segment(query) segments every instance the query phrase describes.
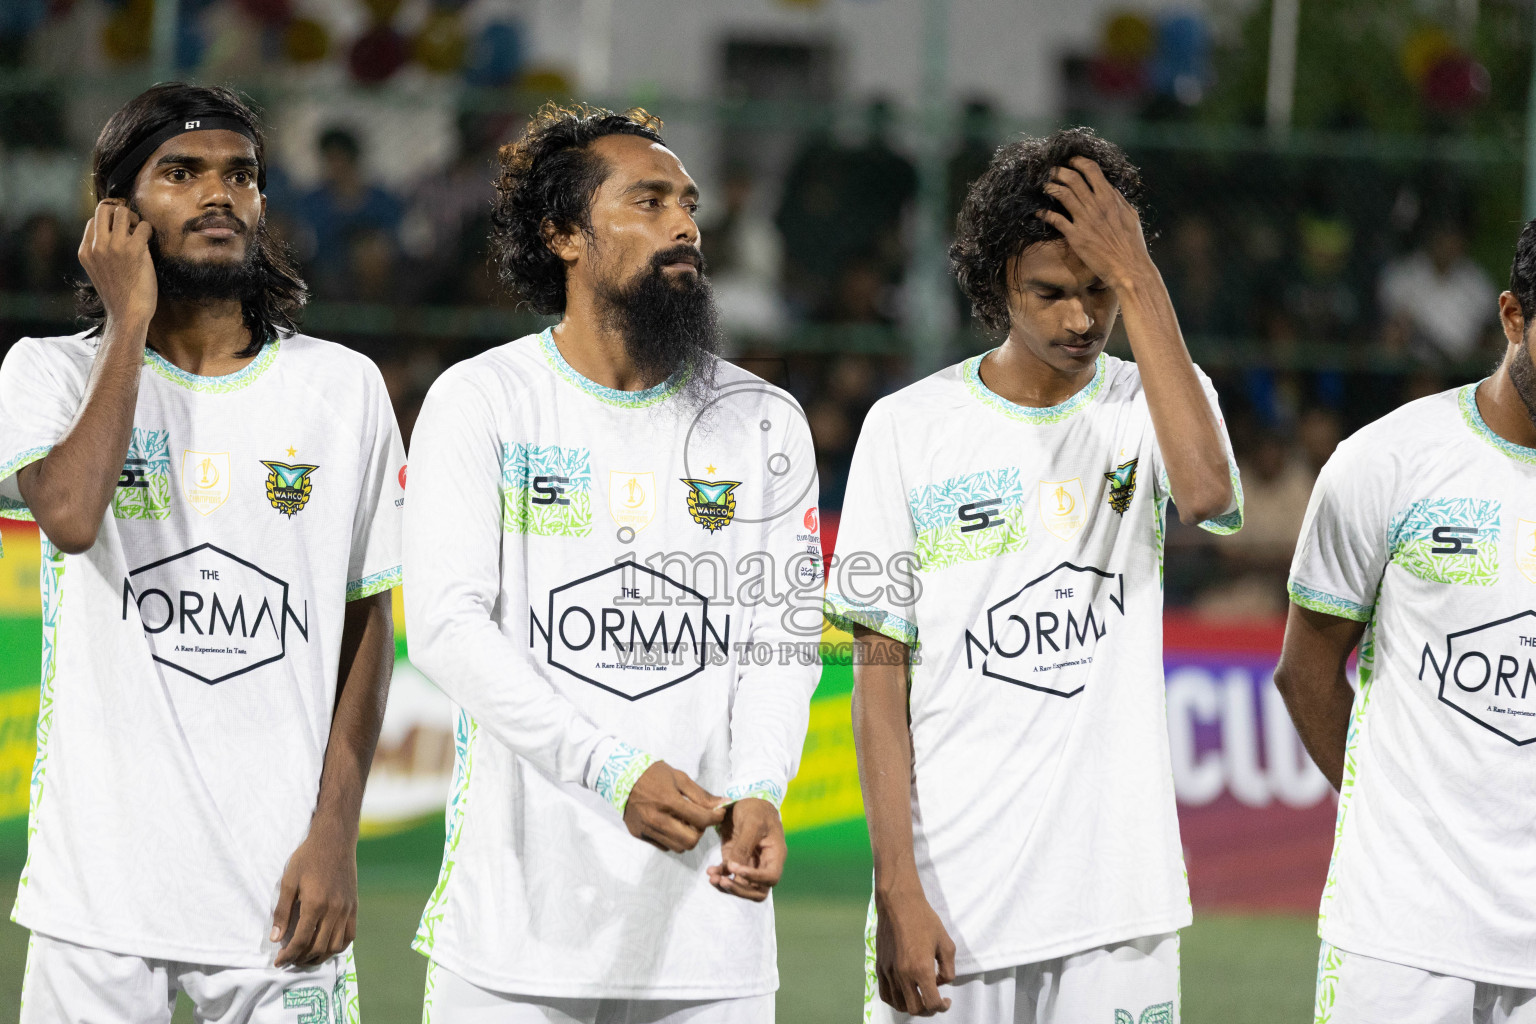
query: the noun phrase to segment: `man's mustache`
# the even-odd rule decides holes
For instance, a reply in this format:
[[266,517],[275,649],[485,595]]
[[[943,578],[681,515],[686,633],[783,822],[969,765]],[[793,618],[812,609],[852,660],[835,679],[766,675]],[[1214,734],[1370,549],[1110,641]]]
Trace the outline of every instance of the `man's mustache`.
[[667,265],[682,262],[691,263],[700,275],[707,273],[707,264],[701,251],[695,246],[684,243],[657,252],[651,258],[650,265],[653,270],[659,271]]
[[245,233],[248,229],[243,221],[231,214],[211,212],[187,221],[183,228],[183,233],[190,233],[207,228],[218,227],[228,228],[239,234]]

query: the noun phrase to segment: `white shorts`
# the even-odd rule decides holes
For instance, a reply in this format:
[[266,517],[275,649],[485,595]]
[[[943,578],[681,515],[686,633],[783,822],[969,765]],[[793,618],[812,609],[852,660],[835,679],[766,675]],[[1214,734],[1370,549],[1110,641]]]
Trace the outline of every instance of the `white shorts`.
[[163,960],[113,953],[33,933],[29,943],[22,992],[20,1024],[55,1024],[66,1021],[131,1021],[135,1024],[170,1023],[178,993],[185,992],[193,1004],[196,1021],[211,1024],[356,1024],[360,1021],[356,972],[351,947],[315,968],[232,968]]
[[422,1024],[774,1024],[775,998],[772,993],[759,996],[700,1001],[674,1000],[565,998],[523,995],[491,991],[476,986],[429,959]]
[[1478,982],[1346,952],[1323,941],[1320,950],[1314,1017],[1316,1024],[1536,1024],[1536,989],[1524,989]]
[[932,1019],[948,1024],[1176,1024],[1180,1021],[1179,938],[1175,932],[1121,942],[1042,962],[957,977],[953,984],[940,987],[940,995],[952,1000],[949,1010],[932,1018],[917,1018],[898,1012],[879,999],[871,955],[867,966],[865,1024],[906,1024],[910,1021]]

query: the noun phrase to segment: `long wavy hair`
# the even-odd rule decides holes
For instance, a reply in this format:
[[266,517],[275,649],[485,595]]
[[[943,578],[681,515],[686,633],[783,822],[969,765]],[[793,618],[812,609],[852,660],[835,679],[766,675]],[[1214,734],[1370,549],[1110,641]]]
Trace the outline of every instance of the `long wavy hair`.
[[583,104],[563,106],[550,102],[534,113],[521,137],[500,147],[492,215],[491,258],[500,279],[540,315],[563,314],[566,305],[565,264],[548,248],[547,228],[562,233],[591,232],[590,209],[592,199],[609,170],[589,149],[594,140],[611,135],[635,135],[663,145],[660,119],[639,107],[620,113]]
[[[142,141],[169,124],[212,116],[231,117],[246,125],[254,141],[258,187],[264,191],[266,178],[265,138],[255,109],[227,88],[193,86],[178,82],[155,85],[121,107],[103,126],[92,153],[92,181],[96,202],[109,198],[132,199],[133,179],[114,194],[109,192],[107,178],[119,161]],[[264,215],[251,233],[250,245],[260,287],[242,300],[242,319],[252,338],[249,346],[238,355],[254,356],[269,339],[297,333],[299,317],[308,297],[308,287],[299,275],[293,255],[287,246],[269,232]],[[104,327],[106,310],[94,286],[85,277],[76,286],[77,313],[95,337]]]

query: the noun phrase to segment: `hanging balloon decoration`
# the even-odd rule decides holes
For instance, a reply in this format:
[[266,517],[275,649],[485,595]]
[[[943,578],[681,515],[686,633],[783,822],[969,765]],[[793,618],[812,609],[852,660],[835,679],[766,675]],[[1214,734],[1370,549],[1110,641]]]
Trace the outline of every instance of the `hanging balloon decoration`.
[[1098,52],[1090,61],[1090,76],[1095,90],[1103,96],[1121,99],[1140,97],[1146,90],[1149,82],[1147,63],[1154,51],[1157,39],[1155,26],[1146,16],[1134,12],[1120,12],[1105,21]]
[[1421,100],[1427,108],[1438,114],[1453,115],[1466,113],[1485,102],[1491,93],[1491,78],[1486,68],[1460,46],[1452,34],[1441,26],[1429,25],[1415,30],[1405,41],[1399,55],[1399,62],[1405,76],[1417,89]]
[[114,64],[129,64],[143,60],[149,56],[151,44],[153,0],[128,0],[107,20],[102,29],[101,43],[103,52]]
[[329,52],[330,46],[329,34],[324,24],[312,18],[298,17],[289,22],[283,32],[283,50],[286,57],[295,64],[310,64],[323,60]]
[[414,41],[413,48],[416,61],[429,71],[440,73],[451,73],[463,67],[468,47],[468,40],[459,10],[439,7],[428,14]]
[[495,87],[506,85],[515,78],[522,65],[523,48],[521,27],[517,22],[495,21],[485,25],[470,47],[464,71],[464,77],[467,83],[474,86]]
[[410,57],[410,43],[389,24],[377,24],[362,35],[354,42],[348,57],[349,68],[354,78],[360,83],[375,84],[385,81],[403,66]]

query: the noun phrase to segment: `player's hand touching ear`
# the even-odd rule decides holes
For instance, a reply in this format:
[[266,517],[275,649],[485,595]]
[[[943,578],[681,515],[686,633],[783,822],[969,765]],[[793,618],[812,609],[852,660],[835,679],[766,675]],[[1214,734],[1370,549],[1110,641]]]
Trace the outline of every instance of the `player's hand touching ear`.
[[355,938],[358,901],[355,833],[350,838],[318,819],[312,822],[310,833],[290,858],[283,874],[269,941],[284,943],[275,961],[275,966],[316,966],[345,949]]
[[711,884],[721,891],[753,901],[763,901],[781,878],[787,851],[780,815],[772,804],[763,799],[747,798],[736,802],[726,809],[726,816],[721,828],[723,839],[720,864],[710,866],[707,871]]
[[1069,161],[1069,166],[1056,168],[1044,191],[1065,208],[1066,216],[1048,208],[1037,211],[1036,216],[1060,231],[1071,249],[1104,283],[1117,290],[1122,289],[1136,272],[1144,271],[1151,260],[1137,212],[1118,190],[1108,182],[1097,163],[1080,155]]
[[634,785],[624,809],[623,819],[631,835],[671,852],[682,852],[693,849],[706,829],[721,824],[726,812],[719,806],[723,799],[706,791],[686,774],[658,760],[649,766]]
[[120,200],[108,199],[98,204],[95,213],[86,225],[78,257],[100,297],[109,320],[128,320],[146,323],[152,318],[157,307],[158,291],[154,268],[148,247],[153,229]]

